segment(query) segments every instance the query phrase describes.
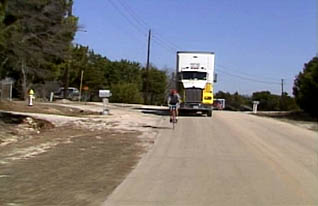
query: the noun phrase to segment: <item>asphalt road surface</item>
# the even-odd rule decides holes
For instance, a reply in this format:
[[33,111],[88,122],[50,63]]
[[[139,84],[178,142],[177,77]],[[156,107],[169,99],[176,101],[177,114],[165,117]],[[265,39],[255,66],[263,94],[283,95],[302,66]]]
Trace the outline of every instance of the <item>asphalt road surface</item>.
[[[268,205],[287,206],[301,206],[318,205],[318,132],[311,131],[291,124],[268,118],[258,117],[243,113],[225,112],[214,112],[213,118],[203,117],[184,117],[180,118],[176,129],[163,129],[159,135],[156,143],[152,149],[142,160],[137,167],[103,204],[107,206],[143,206],[147,205],[162,206],[198,206],[205,205],[230,206],[237,205],[248,206]],[[161,127],[169,126],[168,119],[164,118]]]

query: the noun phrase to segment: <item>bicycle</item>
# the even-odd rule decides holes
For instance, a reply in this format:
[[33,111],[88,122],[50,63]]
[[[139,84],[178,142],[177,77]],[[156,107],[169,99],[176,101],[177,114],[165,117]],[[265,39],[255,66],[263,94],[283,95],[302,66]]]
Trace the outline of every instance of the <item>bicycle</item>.
[[170,115],[171,122],[173,125],[173,129],[175,129],[175,124],[177,123],[176,112],[176,105],[171,105],[169,106],[170,108],[170,112],[171,110]]

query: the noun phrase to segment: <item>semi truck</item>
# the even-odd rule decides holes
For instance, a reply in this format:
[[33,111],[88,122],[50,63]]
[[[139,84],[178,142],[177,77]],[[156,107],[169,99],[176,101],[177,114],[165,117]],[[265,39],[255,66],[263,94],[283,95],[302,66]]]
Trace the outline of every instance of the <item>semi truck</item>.
[[212,117],[213,103],[213,85],[216,81],[216,75],[214,74],[214,70],[215,54],[212,52],[200,52],[182,51],[178,51],[177,54],[176,79],[176,87],[181,97],[180,112],[200,112],[207,115],[208,117]]

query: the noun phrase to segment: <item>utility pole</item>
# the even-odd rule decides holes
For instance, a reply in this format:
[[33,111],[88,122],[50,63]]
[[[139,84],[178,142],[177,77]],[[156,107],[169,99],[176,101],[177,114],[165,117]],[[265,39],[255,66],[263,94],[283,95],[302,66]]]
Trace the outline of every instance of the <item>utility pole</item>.
[[[69,78],[69,74],[70,76],[69,72],[70,68],[69,68],[71,63],[72,57],[68,57],[66,61],[67,61],[67,62],[64,75],[64,82],[65,80],[64,89],[64,98],[66,99],[68,96]],[[68,0],[67,3],[69,4],[68,13],[68,17],[74,16],[73,15],[73,0]]]
[[283,111],[287,108],[285,108],[284,97],[284,79],[281,79],[281,93],[282,91],[281,95],[280,106],[280,110]]
[[80,86],[79,100],[79,103],[81,101],[82,93],[82,84],[83,80],[84,70],[82,70],[81,73]]
[[144,97],[144,103],[147,104],[148,104],[148,100],[149,84],[149,66],[150,54],[150,50],[151,34],[151,29],[149,29],[148,38],[148,45],[147,56],[146,71],[146,85]]
[[281,79],[281,92],[282,90],[281,96],[285,95],[284,94],[284,79]]
[[316,0],[316,45],[317,47],[316,50],[317,48],[316,52],[316,56],[318,59],[318,0]]
[[68,11],[68,15],[69,17],[73,15],[73,0],[68,0],[69,6]]

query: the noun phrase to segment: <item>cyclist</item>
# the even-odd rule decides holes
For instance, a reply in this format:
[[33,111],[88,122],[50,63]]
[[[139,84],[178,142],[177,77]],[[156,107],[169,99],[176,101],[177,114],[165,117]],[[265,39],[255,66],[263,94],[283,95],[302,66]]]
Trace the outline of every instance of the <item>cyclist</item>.
[[170,122],[172,122],[172,106],[175,106],[176,108],[176,119],[177,121],[178,114],[178,110],[180,106],[181,98],[180,96],[175,89],[172,89],[168,97],[168,104],[170,111]]

